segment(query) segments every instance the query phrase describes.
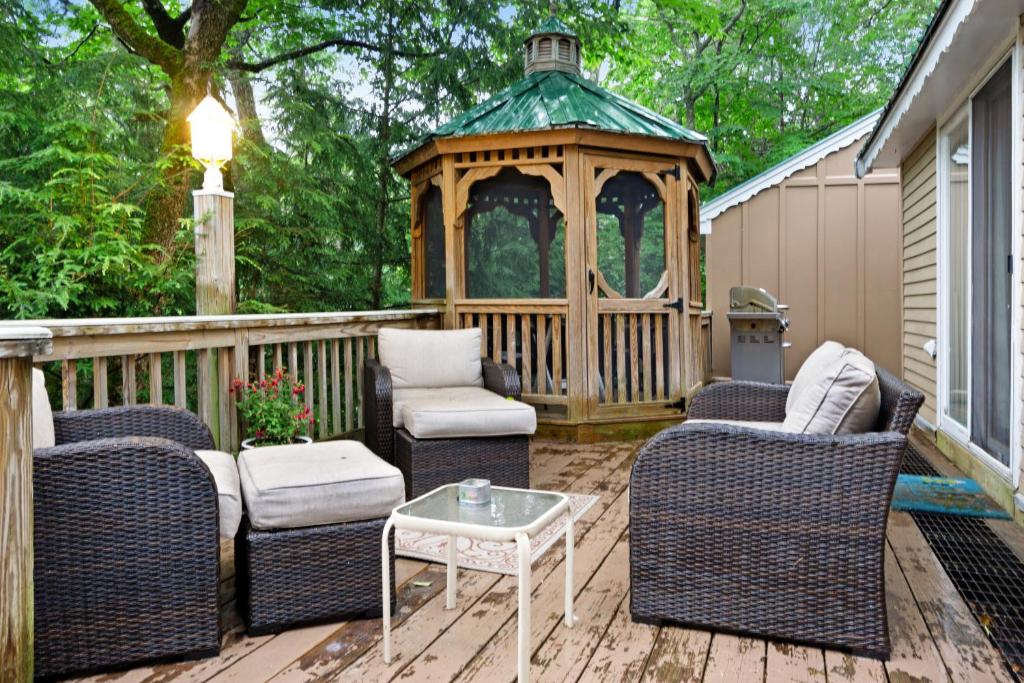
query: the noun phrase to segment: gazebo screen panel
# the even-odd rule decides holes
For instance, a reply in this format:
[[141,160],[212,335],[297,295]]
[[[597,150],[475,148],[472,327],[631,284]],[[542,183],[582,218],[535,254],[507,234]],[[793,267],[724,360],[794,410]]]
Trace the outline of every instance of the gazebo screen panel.
[[442,196],[440,189],[432,185],[425,193],[421,201],[424,250],[425,294],[427,298],[444,298],[446,286],[445,238]]
[[466,278],[466,293],[469,298],[565,298],[565,240],[563,215],[554,207],[547,179],[524,175],[512,168],[504,170],[493,178],[472,185],[464,217]]
[[605,281],[615,292],[626,298],[641,298],[658,287],[666,268],[665,253],[665,206],[656,188],[639,172],[621,172],[606,181],[597,198],[597,244],[598,266]]

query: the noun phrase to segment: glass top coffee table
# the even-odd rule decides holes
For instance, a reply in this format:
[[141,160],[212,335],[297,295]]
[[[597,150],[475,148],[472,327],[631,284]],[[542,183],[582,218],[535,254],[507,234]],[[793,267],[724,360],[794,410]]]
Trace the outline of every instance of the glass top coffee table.
[[565,626],[572,627],[576,621],[573,612],[573,522],[568,497],[562,493],[501,487],[491,487],[491,502],[483,504],[460,504],[458,500],[458,484],[451,484],[439,488],[394,509],[384,529],[382,543],[384,662],[391,662],[390,639],[391,624],[390,605],[390,570],[388,537],[392,528],[448,535],[446,609],[455,608],[457,576],[457,539],[461,536],[496,542],[516,542],[519,561],[518,582],[518,677],[521,682],[528,681],[530,660],[531,538],[563,514],[566,518],[566,542],[564,617]]

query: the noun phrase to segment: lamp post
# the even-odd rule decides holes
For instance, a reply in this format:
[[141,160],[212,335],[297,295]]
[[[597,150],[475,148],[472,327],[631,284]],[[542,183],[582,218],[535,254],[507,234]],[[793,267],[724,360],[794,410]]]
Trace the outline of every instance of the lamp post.
[[194,202],[196,264],[196,311],[199,315],[235,313],[236,305],[234,258],[233,193],[224,191],[220,168],[232,158],[232,135],[235,125],[233,118],[216,99],[208,94],[188,117],[191,130],[192,155],[206,167],[202,188],[193,192]]
[[[234,243],[233,193],[224,190],[221,167],[232,158],[232,136],[236,123],[227,110],[208,94],[188,117],[191,130],[192,155],[206,167],[202,188],[193,192],[194,205],[196,270],[196,314],[201,315],[223,315],[236,313],[235,249]],[[231,448],[235,439],[233,405],[221,396],[221,387],[226,388],[228,380],[226,374],[231,364],[223,348],[209,353],[209,363],[199,366],[200,385],[209,387],[208,391],[199,393],[199,414],[209,427],[219,448]],[[208,373],[206,381],[202,380],[204,373]]]

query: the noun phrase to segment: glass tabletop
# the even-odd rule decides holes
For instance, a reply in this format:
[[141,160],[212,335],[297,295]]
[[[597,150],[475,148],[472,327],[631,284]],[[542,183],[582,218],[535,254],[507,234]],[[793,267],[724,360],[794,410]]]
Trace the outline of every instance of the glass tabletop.
[[452,484],[438,489],[427,495],[396,508],[395,514],[413,517],[496,528],[515,528],[528,526],[542,517],[565,499],[563,494],[519,489],[491,487],[491,502],[482,504],[460,504],[458,500],[458,484]]

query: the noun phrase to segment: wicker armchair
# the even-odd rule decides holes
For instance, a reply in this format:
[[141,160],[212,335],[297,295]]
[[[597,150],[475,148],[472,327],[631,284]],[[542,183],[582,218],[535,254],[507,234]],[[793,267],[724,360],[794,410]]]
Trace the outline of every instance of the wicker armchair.
[[[529,488],[529,439],[524,436],[418,440],[403,429],[394,427],[391,373],[375,359],[368,359],[364,365],[363,399],[366,445],[381,458],[401,469],[405,478],[408,498],[416,497],[439,486],[469,477],[482,477],[490,479],[494,485]],[[505,397],[521,399],[521,385],[518,373],[509,365],[499,364],[488,358],[481,358],[485,389]]]
[[56,447],[35,449],[33,461],[35,574],[35,674],[43,678],[167,658],[209,656],[219,652],[218,592],[219,570],[218,498],[211,472],[192,450],[214,448],[209,429],[191,412],[168,407],[140,406],[54,413]]
[[[882,401],[876,431],[857,435],[827,436],[784,433],[720,424],[683,424],[658,434],[642,448],[631,474],[630,503],[631,612],[635,620],[645,622],[667,621],[705,628],[844,649],[885,660],[889,654],[884,577],[884,543],[889,506],[909,429],[924,396],[882,369],[878,370]],[[789,387],[742,382],[709,385],[694,399],[689,418],[782,421]]]

